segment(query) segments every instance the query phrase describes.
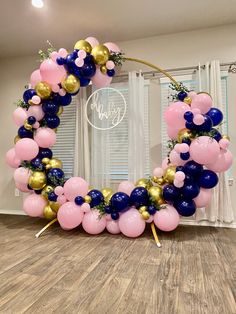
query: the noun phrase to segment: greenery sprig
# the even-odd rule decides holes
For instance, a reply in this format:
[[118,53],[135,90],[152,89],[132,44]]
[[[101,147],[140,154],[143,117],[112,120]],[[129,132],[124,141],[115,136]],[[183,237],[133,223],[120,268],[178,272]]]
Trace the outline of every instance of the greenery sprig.
[[39,49],[38,53],[40,57],[39,62],[43,62],[44,60],[49,58],[51,53],[54,51],[56,51],[56,49],[51,43],[48,39],[47,42],[47,43],[49,46],[46,51],[40,50]]
[[99,212],[99,219],[100,219],[106,214],[105,211],[105,206],[106,206],[104,202],[101,202],[100,204],[96,206],[96,208]]
[[109,60],[112,60],[115,64],[117,66],[122,65],[125,61],[124,56],[123,58],[124,54],[124,53],[119,52],[115,52],[111,51],[110,55]]
[[23,109],[28,109],[29,108],[29,104],[27,104],[22,100],[21,99],[17,100],[15,103],[14,101],[14,105],[16,105],[18,107],[25,108]]

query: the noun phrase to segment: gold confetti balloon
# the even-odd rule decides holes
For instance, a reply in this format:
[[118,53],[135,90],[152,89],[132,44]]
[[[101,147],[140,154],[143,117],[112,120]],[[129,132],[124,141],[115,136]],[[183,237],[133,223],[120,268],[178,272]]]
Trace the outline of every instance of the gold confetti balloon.
[[89,42],[88,42],[84,40],[81,40],[77,41],[74,47],[74,49],[79,50],[83,50],[87,52],[87,53],[91,53],[92,49],[92,47]]
[[61,83],[62,87],[69,93],[73,94],[77,92],[79,92],[78,91],[80,87],[80,81],[75,75],[71,74],[69,74]]
[[32,189],[36,190],[40,190],[44,188],[46,185],[47,179],[45,173],[40,171],[35,171],[30,175],[29,180],[29,185]]
[[46,185],[43,189],[41,193],[42,196],[46,199],[48,199],[48,194],[54,191],[54,188],[52,186],[48,185]]
[[162,188],[158,186],[153,186],[148,190],[149,196],[151,200],[154,204],[154,205],[158,205],[158,206],[163,204],[164,202]]
[[39,82],[35,87],[36,92],[39,97],[43,99],[46,99],[50,97],[52,90],[49,84],[45,82]]
[[92,50],[91,54],[94,58],[95,62],[96,63],[100,65],[105,65],[109,58],[109,49],[105,46],[100,44],[100,45],[95,46]]
[[193,137],[192,133],[189,129],[185,128],[181,129],[178,133],[177,139],[179,143],[182,143],[182,140],[185,139],[190,139],[190,141]]
[[49,206],[51,205],[46,205],[44,208],[43,213],[44,217],[49,220],[51,220],[55,219],[57,215],[55,211],[53,211],[51,207]]
[[165,182],[169,183],[173,183],[175,176],[176,170],[176,166],[167,166],[169,167],[165,170],[163,178],[164,178]]
[[144,187],[145,189],[149,189],[152,185],[152,183],[149,179],[143,178],[139,179],[135,184],[136,187]]
[[60,207],[60,204],[57,202],[50,201],[49,204],[50,208],[55,212],[57,213]]

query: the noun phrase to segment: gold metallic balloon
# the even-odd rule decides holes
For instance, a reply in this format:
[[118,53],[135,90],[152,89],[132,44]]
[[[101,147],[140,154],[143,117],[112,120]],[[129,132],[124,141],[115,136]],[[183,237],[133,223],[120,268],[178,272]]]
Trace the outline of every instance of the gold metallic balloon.
[[136,187],[143,187],[147,189],[148,189],[153,185],[151,181],[151,180],[144,178],[142,178],[138,180],[135,184]]
[[74,47],[74,49],[79,50],[83,50],[87,52],[87,53],[91,53],[92,49],[92,47],[89,42],[88,42],[84,40],[81,40],[77,41]]
[[87,195],[84,197],[84,201],[87,203],[90,203],[92,199],[91,198],[89,195]]
[[50,159],[46,157],[42,159],[42,163],[47,164],[50,162]]
[[59,110],[57,114],[59,116],[63,113],[64,109],[62,105],[61,107],[60,105]]
[[142,206],[140,207],[139,208],[139,213],[141,214],[146,211],[147,211],[147,206]]
[[46,185],[43,189],[41,193],[42,196],[46,199],[48,199],[48,194],[54,191],[54,188],[52,186],[48,185]]
[[61,83],[62,87],[69,93],[75,93],[79,90],[80,86],[80,81],[77,77],[72,74],[69,74]]
[[39,97],[43,99],[46,99],[50,97],[52,90],[49,84],[45,82],[39,82],[35,87],[36,92]]
[[108,73],[107,72],[107,70],[106,65],[102,65],[100,68],[100,71],[104,74]]
[[17,135],[16,135],[14,139],[14,144],[16,144],[21,138]]
[[57,202],[49,201],[49,205],[52,210],[57,213],[58,209],[59,211],[60,206],[61,205]]
[[164,180],[168,183],[173,183],[175,176],[176,170],[176,166],[168,166],[168,169],[167,167],[164,173],[164,177],[163,175]]
[[149,196],[151,200],[154,204],[155,205],[160,205],[164,203],[162,188],[158,186],[153,186],[147,191],[149,192]]
[[104,200],[106,205],[108,205],[113,194],[114,193],[112,189],[110,188],[103,188],[101,191],[102,195],[103,193]]
[[53,211],[51,207],[49,206],[51,205],[46,205],[44,208],[43,213],[44,217],[49,220],[51,220],[55,219],[57,215],[55,211]]
[[226,139],[230,141],[230,137],[227,135],[222,135],[222,139]]
[[159,177],[153,176],[152,179],[153,182],[156,183],[161,186],[162,185],[166,182],[165,181],[163,177]]
[[51,168],[58,168],[62,169],[63,165],[61,161],[61,160],[54,158],[50,159],[52,160],[49,160],[48,166],[49,164]]
[[46,185],[47,179],[45,173],[41,171],[35,171],[30,175],[29,180],[29,185],[32,189],[36,190],[40,190],[43,189]]
[[31,127],[33,126],[28,123],[26,121],[24,124],[24,128],[31,131],[33,127]]
[[148,220],[150,218],[150,214],[146,211],[143,211],[141,215],[143,216],[141,217],[145,220]]
[[178,135],[177,139],[179,143],[182,143],[182,140],[185,139],[192,139],[193,137],[192,133],[189,129],[185,128],[181,129],[178,133]]
[[185,103],[189,105],[190,105],[192,101],[191,97],[185,97],[184,100]]
[[94,58],[95,62],[96,63],[100,65],[105,65],[109,58],[109,49],[105,46],[100,44],[100,45],[95,46],[92,50],[91,54]]

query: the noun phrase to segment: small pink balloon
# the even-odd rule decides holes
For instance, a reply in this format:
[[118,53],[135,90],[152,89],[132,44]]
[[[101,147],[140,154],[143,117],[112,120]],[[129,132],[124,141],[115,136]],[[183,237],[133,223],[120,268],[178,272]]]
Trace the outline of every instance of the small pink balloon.
[[27,185],[28,183],[28,182],[30,175],[31,174],[29,169],[22,167],[17,168],[14,172],[14,175],[13,175],[15,182],[18,182],[16,183]]
[[60,225],[63,229],[69,230],[74,228],[80,225],[84,216],[84,214],[80,206],[78,206],[73,202],[66,202],[60,207],[57,214],[57,218]]
[[42,81],[41,74],[40,76],[40,71],[38,68],[37,70],[33,71],[30,78],[30,84],[33,89],[38,83]]
[[21,183],[15,182],[15,187],[20,191],[25,193],[32,192],[32,191],[28,189],[28,185],[27,184],[23,184]]
[[106,42],[108,43],[104,43],[104,47],[105,45],[109,50],[111,52],[121,52],[121,50],[118,46],[118,45],[112,42]]
[[58,51],[59,56],[63,58],[67,58],[66,57],[68,53],[66,49],[64,48],[60,48]]
[[196,108],[200,109],[201,113],[203,114],[208,112],[212,106],[212,99],[209,95],[205,93],[200,93],[202,94],[198,94],[192,99],[191,106],[192,109]]
[[183,181],[185,178],[185,173],[182,171],[177,171],[175,174],[175,179],[179,181]]
[[78,57],[81,59],[85,59],[86,55],[87,55],[85,51],[84,50],[80,50],[79,52],[78,50]]
[[110,70],[115,68],[115,64],[112,60],[108,60],[106,63],[106,67],[109,71]]
[[60,57],[59,53],[57,51],[53,51],[50,55],[51,60],[54,62],[56,62],[57,58]]
[[200,191],[197,197],[193,199],[195,203],[197,208],[205,207],[210,204],[212,195],[212,189],[206,189],[200,188]]
[[49,148],[53,146],[56,142],[56,134],[51,128],[41,127],[37,129],[35,133],[34,138],[35,141],[38,145],[39,146],[43,148]]
[[39,147],[37,143],[32,139],[28,138],[21,138],[15,145],[15,149],[16,157],[20,159],[21,160],[30,160],[36,157],[39,151]]
[[134,208],[130,208],[129,210],[120,215],[119,222],[119,227],[121,231],[125,236],[134,238],[139,236],[144,232],[146,224],[144,220],[142,218],[139,212]]
[[99,45],[99,41],[94,37],[88,37],[84,40],[88,42],[89,42],[92,47],[93,48],[98,45]]
[[33,104],[37,105],[41,103],[41,98],[39,96],[35,95],[36,96],[33,96],[31,100],[33,103]]
[[38,106],[30,106],[27,112],[28,117],[30,116],[34,116],[38,122],[39,121],[42,120],[44,116],[44,111],[43,113],[42,106],[40,105],[36,105]]
[[185,153],[189,152],[189,148],[190,149],[188,144],[184,143],[182,143],[181,145],[180,143],[179,149],[180,153]]
[[58,93],[60,89],[60,86],[57,84],[55,84],[50,87],[52,87],[52,91],[55,93]]
[[54,189],[54,193],[58,196],[62,195],[64,192],[64,190],[62,186],[58,186]]
[[107,223],[106,219],[104,217],[100,217],[100,214],[98,210],[94,209],[92,211],[85,213],[82,223],[83,228],[86,232],[90,234],[95,235],[99,234],[104,231],[105,228]]
[[59,195],[57,199],[57,202],[61,205],[62,205],[67,202],[67,200],[65,196],[63,195]]
[[177,143],[176,145],[175,143],[174,149],[177,153],[181,153],[181,144]]
[[180,129],[185,128],[185,124],[186,122],[184,118],[184,113],[190,110],[190,106],[185,103],[180,101],[178,101],[170,104],[164,113],[164,118],[169,127],[175,128],[176,129]]
[[163,161],[162,162],[162,169],[164,170],[168,167],[169,163],[168,157],[165,157]]
[[192,113],[195,115],[196,114],[201,114],[201,110],[197,108],[193,108],[195,109],[192,109]]
[[177,129],[173,127],[167,126],[167,133],[169,138],[172,139],[176,139],[178,135],[180,128],[177,128]]
[[190,155],[193,160],[198,163],[203,164],[207,164],[210,160],[212,164],[213,163],[215,162],[220,152],[220,148],[219,145],[216,140],[208,136],[200,136],[192,141],[190,147]]
[[45,206],[47,205],[47,201],[40,195],[34,194],[32,194],[28,196],[27,197],[24,201],[23,206],[23,210],[30,216],[35,217],[39,217],[43,215],[43,211]]
[[153,171],[153,176],[160,177],[162,177],[164,173],[164,172],[163,168],[159,167],[156,167]]
[[110,214],[106,214],[105,217],[106,221],[111,221],[112,219]]
[[14,110],[13,115],[12,115],[14,123],[18,126],[20,126],[24,125],[25,122],[27,118],[27,114],[26,110],[20,107],[18,107],[18,108]]
[[50,59],[47,59],[43,61],[40,66],[40,73],[43,81],[44,81],[50,84],[57,84],[61,82],[62,80],[66,75],[67,74],[65,69],[63,65],[62,66],[57,64],[57,63]]
[[131,193],[135,187],[134,183],[130,181],[123,181],[119,184],[118,188],[118,192],[123,192],[130,196]]
[[81,58],[77,58],[75,61],[76,66],[78,67],[82,67],[84,64],[84,60]]
[[89,186],[88,184],[83,178],[79,177],[72,177],[66,181],[64,185],[64,193],[67,199],[71,201],[74,201],[75,197],[79,196],[83,196],[87,195]]
[[198,114],[194,115],[193,119],[193,123],[197,125],[202,125],[204,122],[205,121],[203,115],[201,114]]
[[37,129],[41,126],[40,125],[38,121],[37,121],[33,124],[33,128]]
[[91,208],[89,204],[87,203],[83,203],[81,206],[81,210],[86,213],[86,212],[90,212],[91,210]]
[[219,142],[220,148],[221,148],[225,150],[229,147],[230,141],[227,139],[222,138],[222,140],[221,138]]
[[176,166],[182,166],[188,161],[186,160],[182,160],[179,153],[178,153],[173,149],[170,153],[169,158],[171,163]]
[[180,188],[184,186],[184,181],[179,181],[181,180],[174,179],[174,182],[173,183],[175,187]]
[[21,162],[21,160],[20,159],[16,157],[15,148],[12,148],[8,150],[6,154],[5,160],[8,165],[13,168],[18,168],[20,166]]
[[114,234],[119,234],[120,232],[119,224],[118,221],[110,220],[112,221],[107,221],[106,228],[109,233]]
[[233,161],[233,157],[232,153],[228,150],[225,150],[221,149],[219,154],[214,162],[215,163],[207,164],[206,163],[206,167],[210,170],[214,171],[215,172],[224,172],[228,170],[232,165]]
[[192,100],[197,94],[197,93],[193,91],[191,91],[188,93],[188,98],[189,96]]
[[169,205],[165,205],[165,208],[163,208],[156,212],[154,216],[154,222],[158,229],[162,230],[163,231],[171,231],[177,228],[177,227],[179,223],[180,219],[179,215],[177,211],[173,206]]
[[146,223],[152,223],[154,219],[153,215],[152,214],[148,220],[146,220]]
[[94,85],[98,88],[106,87],[109,86],[112,80],[112,77],[109,77],[109,76],[105,74],[105,75],[101,72],[99,67],[97,65],[96,70],[96,72],[94,76],[91,79],[91,80],[93,84]]
[[65,96],[66,94],[66,92],[62,87],[59,91],[59,95],[61,96]]

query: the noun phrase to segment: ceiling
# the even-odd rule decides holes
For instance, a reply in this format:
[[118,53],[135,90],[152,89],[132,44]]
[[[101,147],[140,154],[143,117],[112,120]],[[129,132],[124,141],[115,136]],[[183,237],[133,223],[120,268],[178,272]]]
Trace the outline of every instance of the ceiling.
[[0,57],[15,56],[35,54],[41,49],[47,47],[46,42],[47,38],[56,47],[62,47],[69,48],[73,46],[73,43],[88,36],[96,36],[101,42],[110,41],[123,41],[153,36],[162,34],[166,34],[236,23],[236,0],[123,0],[90,0],[85,1],[77,0],[44,0],[45,4],[44,8],[38,9],[31,5],[31,0],[8,0],[6,1],[1,1],[0,24]]

